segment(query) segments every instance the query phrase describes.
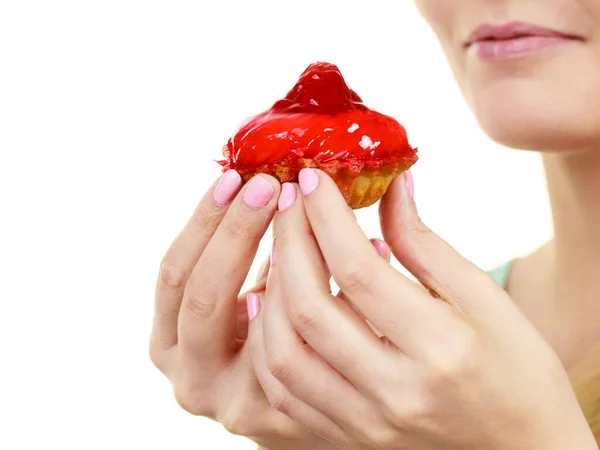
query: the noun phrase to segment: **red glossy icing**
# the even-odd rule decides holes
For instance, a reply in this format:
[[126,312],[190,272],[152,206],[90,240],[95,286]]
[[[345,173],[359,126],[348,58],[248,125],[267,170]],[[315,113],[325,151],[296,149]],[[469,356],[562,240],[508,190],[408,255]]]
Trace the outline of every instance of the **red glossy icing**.
[[403,126],[391,117],[381,114],[366,107],[359,96],[348,86],[336,65],[325,63],[316,63],[308,67],[294,87],[285,98],[276,102],[271,109],[250,119],[229,141],[224,151],[227,160],[219,162],[227,169],[236,169],[242,172],[264,165],[303,158],[313,159],[317,162],[345,161],[355,163],[360,160],[363,166],[376,161],[415,157],[416,150],[409,145],[407,135]]

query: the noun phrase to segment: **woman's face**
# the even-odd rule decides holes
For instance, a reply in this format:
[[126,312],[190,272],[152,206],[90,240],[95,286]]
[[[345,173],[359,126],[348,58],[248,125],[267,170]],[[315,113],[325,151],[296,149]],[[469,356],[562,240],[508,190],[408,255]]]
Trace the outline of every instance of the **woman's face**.
[[600,146],[600,0],[416,0],[418,7],[439,38],[460,86],[483,128],[494,140],[511,147],[540,150],[584,149]]

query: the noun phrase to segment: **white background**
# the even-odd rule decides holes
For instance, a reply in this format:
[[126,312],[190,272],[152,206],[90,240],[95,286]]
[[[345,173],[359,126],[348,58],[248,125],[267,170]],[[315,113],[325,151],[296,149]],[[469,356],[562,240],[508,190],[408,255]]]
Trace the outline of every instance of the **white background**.
[[[106,0],[100,1],[48,1],[4,0],[0,5],[0,270],[0,415],[0,449],[248,449],[254,446],[243,439],[227,436],[217,424],[182,413],[173,399],[168,382],[150,365],[146,349],[152,313],[153,289],[158,264],[166,248],[220,169],[212,161],[241,120],[265,109],[288,91],[308,64],[321,59],[338,64],[351,85],[371,107],[396,117],[406,126],[412,144],[419,147],[421,160],[414,169],[417,202],[424,220],[474,262],[487,269],[530,250],[550,235],[550,224],[544,182],[537,156],[499,148],[483,136],[460,96],[435,39],[409,0],[197,1]],[[379,236],[376,207],[359,212],[361,223],[370,236]]]

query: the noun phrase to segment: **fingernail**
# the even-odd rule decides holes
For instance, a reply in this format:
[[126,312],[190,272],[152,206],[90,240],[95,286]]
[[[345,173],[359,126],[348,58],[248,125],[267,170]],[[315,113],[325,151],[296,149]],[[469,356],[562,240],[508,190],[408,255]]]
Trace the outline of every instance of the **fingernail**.
[[410,197],[414,199],[414,179],[411,171],[407,170],[405,173],[405,177],[406,183]]
[[305,168],[300,171],[299,176],[299,181],[300,187],[304,195],[308,195],[314,191],[318,187],[319,183],[319,179],[318,175],[314,170],[309,168]]
[[271,199],[274,193],[274,188],[268,181],[260,176],[255,176],[250,182],[243,195],[243,200],[245,204],[251,208],[256,209],[264,207]]
[[387,244],[383,241],[379,239],[372,239],[371,241],[378,253],[382,258],[386,258],[388,253],[388,248]]
[[270,255],[271,265],[272,268],[275,265],[276,261],[276,241],[277,240],[273,239],[273,242]]
[[258,313],[260,309],[260,298],[257,294],[251,293],[247,295],[247,308],[249,321],[251,321],[255,318]]
[[283,183],[282,188],[278,203],[278,209],[280,212],[285,210],[294,204],[296,200],[296,189],[293,184],[289,183]]
[[234,170],[229,170],[222,176],[213,192],[214,201],[218,204],[223,206],[229,204],[234,199],[242,184],[241,176]]

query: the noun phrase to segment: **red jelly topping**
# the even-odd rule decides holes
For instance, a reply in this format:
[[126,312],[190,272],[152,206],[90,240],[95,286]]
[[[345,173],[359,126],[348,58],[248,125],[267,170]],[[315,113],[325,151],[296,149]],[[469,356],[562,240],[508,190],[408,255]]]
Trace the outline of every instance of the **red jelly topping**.
[[226,169],[235,169],[243,173],[265,165],[279,163],[285,160],[310,159],[321,164],[332,161],[346,161],[359,170],[366,166],[376,167],[384,161],[394,161],[405,158],[416,158],[416,150],[409,145],[405,129],[395,119],[372,110],[364,105],[361,98],[347,85],[340,71],[335,65],[327,63],[317,63],[309,66],[285,98],[276,102],[271,109],[249,120],[229,141],[223,153],[227,160],[220,162]]

